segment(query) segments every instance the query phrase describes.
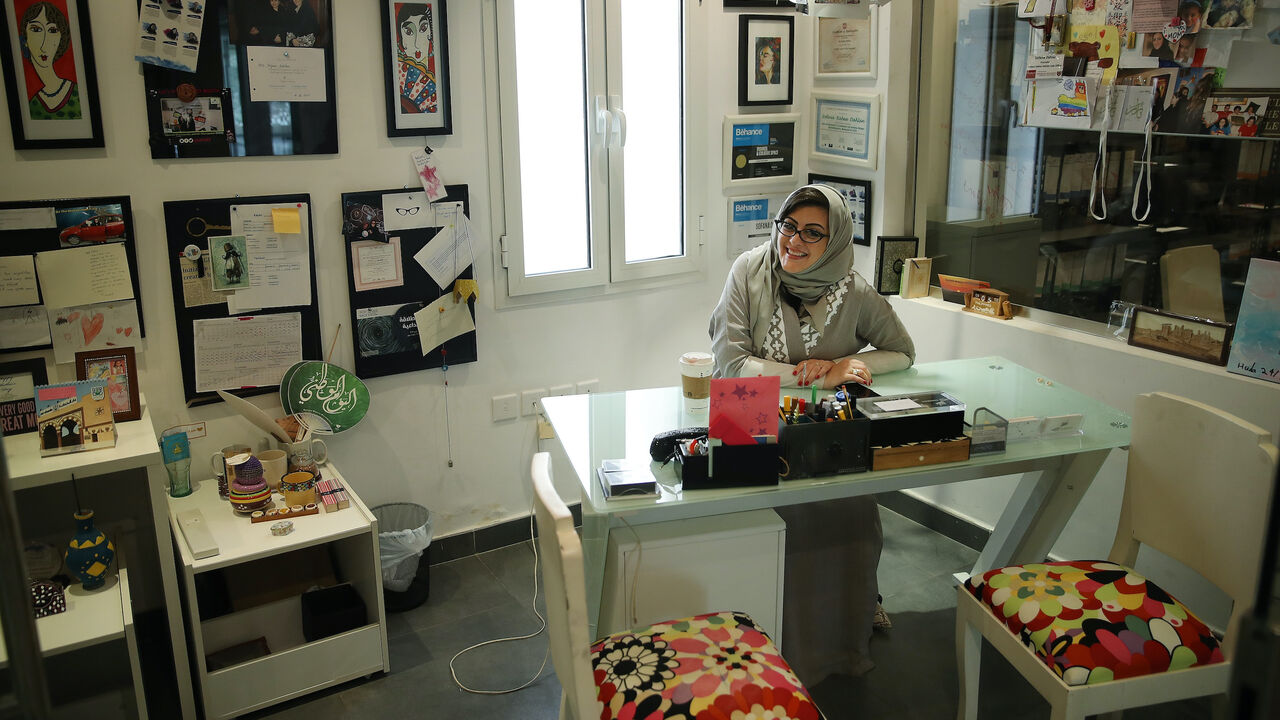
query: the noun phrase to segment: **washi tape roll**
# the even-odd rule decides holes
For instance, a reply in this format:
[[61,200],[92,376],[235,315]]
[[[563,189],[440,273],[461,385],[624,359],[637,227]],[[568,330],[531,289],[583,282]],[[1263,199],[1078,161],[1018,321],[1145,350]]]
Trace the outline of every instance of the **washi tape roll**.
[[274,536],[284,536],[293,531],[293,525],[292,521],[284,520],[272,524],[270,529]]

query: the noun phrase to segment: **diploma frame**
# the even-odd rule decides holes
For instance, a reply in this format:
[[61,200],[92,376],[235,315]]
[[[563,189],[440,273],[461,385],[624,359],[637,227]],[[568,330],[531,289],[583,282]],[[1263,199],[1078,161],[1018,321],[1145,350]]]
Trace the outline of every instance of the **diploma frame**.
[[[799,112],[755,115],[725,115],[723,123],[723,184],[726,189],[733,189],[736,195],[742,188],[747,192],[760,187],[794,186],[798,179],[797,152],[801,146],[799,134],[801,129]],[[789,172],[781,168],[762,172],[758,177],[733,177],[742,174],[743,169],[751,165],[749,154],[736,150],[735,139],[736,128],[753,129],[762,127],[767,128],[767,146],[775,147],[785,153],[789,153],[790,161]],[[791,137],[788,143],[785,137],[788,133]]]
[[[811,94],[810,106],[812,122],[812,134],[809,157],[811,161],[873,170],[877,169],[877,154],[879,142],[878,120],[879,96],[874,94],[837,93],[815,90]],[[862,119],[864,130],[860,142],[856,135],[838,126],[843,119]]]
[[[815,80],[868,80],[876,78],[878,51],[879,7],[873,5],[870,9],[870,17],[865,19],[830,17],[815,17],[814,66]],[[840,63],[831,58],[839,32],[842,25],[853,26],[853,59],[848,63]]]
[[[794,16],[772,15],[739,15],[738,72],[738,106],[792,105],[794,93]],[[767,76],[760,63],[763,52],[772,55],[772,63]]]
[[[381,12],[383,36],[387,137],[452,135],[451,106],[451,85],[448,57],[448,30],[446,4],[445,0],[425,0],[415,3],[402,2],[398,0],[381,0]],[[417,58],[434,73],[435,99],[426,101],[428,109],[405,110],[406,105],[415,108],[414,101],[401,92],[405,79],[400,76],[401,65],[409,65],[402,62],[404,44],[397,20],[397,6],[408,6],[425,5],[430,13],[431,35],[422,58]]]

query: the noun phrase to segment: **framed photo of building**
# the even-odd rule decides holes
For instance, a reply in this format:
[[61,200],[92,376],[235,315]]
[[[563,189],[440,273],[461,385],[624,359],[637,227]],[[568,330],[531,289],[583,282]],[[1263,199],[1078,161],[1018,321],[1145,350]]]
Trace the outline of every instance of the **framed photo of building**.
[[104,146],[104,140],[87,0],[0,0],[0,69],[3,73],[15,149],[42,149]]
[[107,392],[115,422],[138,420],[141,416],[135,349],[131,347],[123,347],[79,352],[75,353],[75,366],[78,380],[106,380]]
[[775,15],[741,15],[739,19],[738,105],[742,106],[789,105],[793,102],[794,36],[794,17]]
[[832,17],[815,17],[815,40],[813,44],[815,55],[815,77],[820,80],[874,79],[876,73],[878,20],[878,7],[872,7],[870,18]]
[[381,0],[387,119],[387,132],[390,137],[407,136],[445,135],[452,134],[450,91],[451,87],[448,62],[448,30],[445,0],[426,0],[422,2],[402,2],[398,0]]
[[870,180],[853,179],[810,173],[808,177],[808,184],[822,184],[833,188],[843,196],[849,208],[854,225],[853,232],[853,242],[858,245],[870,246],[870,234],[872,215],[872,184]]
[[723,129],[723,181],[726,188],[794,185],[797,178],[796,154],[800,115],[796,113],[759,115],[725,115]]
[[813,135],[810,144],[810,160],[875,170],[877,166],[879,96],[869,94],[833,93],[814,90],[811,94],[811,114],[813,125]]
[[1147,307],[1136,307],[1134,313],[1127,344],[1222,366],[1226,364],[1234,324],[1181,315]]

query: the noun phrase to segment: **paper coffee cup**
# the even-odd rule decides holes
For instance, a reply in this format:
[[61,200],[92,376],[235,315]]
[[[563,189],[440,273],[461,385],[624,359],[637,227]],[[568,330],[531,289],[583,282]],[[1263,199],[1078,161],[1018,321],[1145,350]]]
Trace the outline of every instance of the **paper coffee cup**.
[[682,383],[682,395],[686,402],[686,407],[693,410],[704,409],[709,406],[710,382],[714,367],[712,354],[701,352],[688,352],[679,357]]

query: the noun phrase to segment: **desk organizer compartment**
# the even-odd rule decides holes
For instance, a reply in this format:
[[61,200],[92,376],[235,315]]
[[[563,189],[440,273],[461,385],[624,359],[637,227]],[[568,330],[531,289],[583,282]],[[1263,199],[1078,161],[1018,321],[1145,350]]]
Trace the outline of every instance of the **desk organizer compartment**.
[[782,457],[786,459],[784,480],[788,480],[833,474],[865,472],[870,467],[869,444],[869,432],[870,424],[867,418],[859,416],[848,420],[791,424],[783,427],[780,437]]
[[709,451],[715,455],[714,468],[715,475],[711,476],[708,471],[711,464],[708,455],[687,454],[687,446],[681,443],[676,457],[683,490],[708,489],[776,485],[781,471],[780,448],[778,444],[728,445],[713,446]]
[[872,469],[877,471],[913,467],[952,462],[959,462],[967,460],[970,454],[970,438],[965,436],[945,440],[920,442],[894,446],[872,447]]
[[[856,400],[856,409],[870,420],[870,438],[869,443],[872,448],[904,445],[919,442],[949,440],[963,436],[965,405],[946,392],[936,391],[926,391],[873,398],[864,398]],[[909,400],[915,406],[902,409],[883,409],[904,403]]]

